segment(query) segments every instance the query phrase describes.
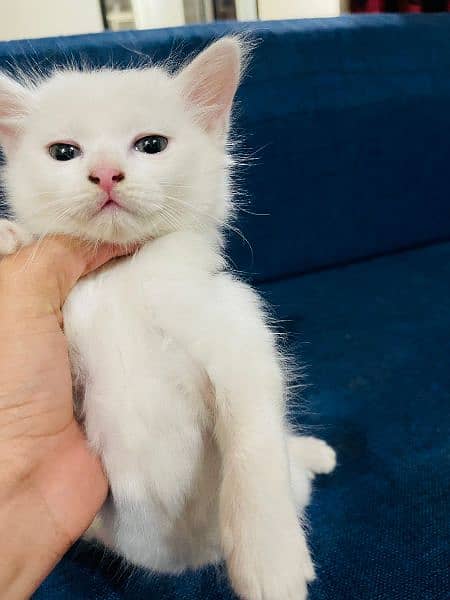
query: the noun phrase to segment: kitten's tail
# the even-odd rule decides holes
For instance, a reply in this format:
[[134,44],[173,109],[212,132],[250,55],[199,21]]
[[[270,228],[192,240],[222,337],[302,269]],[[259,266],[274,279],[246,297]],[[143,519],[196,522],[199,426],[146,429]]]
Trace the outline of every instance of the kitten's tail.
[[287,443],[290,462],[293,468],[297,467],[309,471],[312,478],[317,474],[327,474],[333,471],[336,465],[336,453],[325,441],[311,436],[301,436],[289,435]]
[[329,473],[336,467],[336,453],[327,443],[322,440],[313,437],[303,436],[288,435],[287,442],[291,480],[293,496],[300,518],[304,518],[303,510],[310,503],[311,489],[311,483],[316,474],[324,474]]

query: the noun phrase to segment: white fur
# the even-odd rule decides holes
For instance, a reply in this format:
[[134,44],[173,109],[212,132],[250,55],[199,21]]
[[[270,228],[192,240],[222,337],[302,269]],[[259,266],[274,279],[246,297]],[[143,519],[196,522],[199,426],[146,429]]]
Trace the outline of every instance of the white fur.
[[[224,270],[220,233],[232,209],[228,157],[225,146],[232,100],[239,80],[243,46],[234,38],[224,38],[211,46],[176,76],[159,69],[59,73],[21,93],[7,78],[0,78],[0,139],[8,154],[5,180],[11,204],[21,225],[38,237],[50,232],[63,232],[98,241],[146,242],[133,257],[118,260],[79,282],[64,306],[64,321],[86,433],[91,445],[101,456],[110,480],[111,496],[103,508],[94,535],[136,564],[162,572],[176,572],[225,559],[236,592],[248,600],[298,600],[307,597],[307,584],[315,575],[298,514],[309,500],[312,473],[332,471],[336,455],[323,441],[291,436],[285,417],[285,382],[279,354],[256,292]],[[112,165],[126,174],[117,187],[121,201],[131,211],[94,214],[102,193],[86,177],[98,163]],[[170,138],[166,151],[156,155],[141,155],[131,148],[134,138],[147,133],[158,133]],[[59,163],[48,156],[48,143],[75,140],[84,151],[81,158]],[[18,244],[6,242],[12,223],[0,222],[0,252],[14,251]],[[27,243],[15,224],[15,239]]]

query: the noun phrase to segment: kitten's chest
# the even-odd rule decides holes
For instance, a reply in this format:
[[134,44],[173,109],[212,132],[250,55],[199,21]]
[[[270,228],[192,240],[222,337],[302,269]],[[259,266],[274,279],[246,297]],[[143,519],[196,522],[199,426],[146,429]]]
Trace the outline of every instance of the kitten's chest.
[[[90,401],[95,407],[99,423],[111,422],[110,429],[126,439],[130,421],[135,422],[135,429],[140,429],[142,422],[160,423],[163,430],[197,432],[210,427],[211,414],[211,385],[204,366],[195,359],[197,345],[212,333],[203,324],[205,309],[214,296],[210,266],[214,262],[208,254],[208,245],[199,244],[189,236],[169,236],[146,246],[137,256],[116,262],[80,281],[71,293],[64,308],[65,331],[72,349],[71,356],[72,366],[86,387],[84,404]],[[123,425],[124,410],[129,412],[127,426]]]
[[78,283],[71,293],[64,308],[65,331],[68,337],[81,337],[85,334],[91,338],[101,329],[105,338],[111,339],[115,336],[133,338],[137,344],[141,338],[164,338],[166,345],[171,337],[177,338],[177,323],[185,322],[201,300],[202,275],[182,268],[178,270],[167,268],[167,261],[155,260],[154,263],[135,260],[132,258],[109,265],[101,271],[90,275]]
[[108,319],[110,328],[122,329],[126,326],[131,327],[162,329],[166,335],[178,336],[178,331],[184,330],[188,321],[194,327],[199,324],[195,322],[201,317],[203,304],[207,304],[212,280],[211,274],[221,263],[221,259],[207,241],[190,234],[179,234],[167,236],[145,245],[136,256],[125,258],[109,264],[98,272],[92,274],[80,281],[70,295],[64,312],[81,323],[96,322]]
[[[202,446],[202,432],[210,429],[210,385],[204,369],[196,362],[189,348],[178,335],[177,322],[187,323],[190,302],[182,292],[187,283],[182,277],[168,277],[158,268],[144,268],[131,262],[120,264],[82,281],[72,292],[64,309],[65,331],[70,344],[72,365],[83,387],[83,412],[86,416],[85,426],[91,443],[94,447],[103,448],[103,456],[110,473],[116,463],[109,458],[121,449],[126,455],[132,445],[131,457],[147,449],[150,443],[154,452],[165,455],[170,431],[174,437],[170,444],[178,444],[181,449],[194,446],[199,454]],[[134,437],[130,442],[130,430]]]

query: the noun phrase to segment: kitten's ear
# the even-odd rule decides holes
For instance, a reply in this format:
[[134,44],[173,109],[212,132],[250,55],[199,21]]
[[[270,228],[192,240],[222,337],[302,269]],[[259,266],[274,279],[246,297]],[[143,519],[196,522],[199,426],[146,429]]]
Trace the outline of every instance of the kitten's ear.
[[233,99],[239,83],[247,54],[244,43],[237,37],[224,37],[210,45],[189,63],[180,73],[177,77],[181,84],[183,96],[192,108],[200,125],[207,131],[224,137],[228,130]]
[[31,103],[31,92],[14,80],[0,72],[0,144],[7,150],[13,143],[20,129],[21,121],[28,111]]

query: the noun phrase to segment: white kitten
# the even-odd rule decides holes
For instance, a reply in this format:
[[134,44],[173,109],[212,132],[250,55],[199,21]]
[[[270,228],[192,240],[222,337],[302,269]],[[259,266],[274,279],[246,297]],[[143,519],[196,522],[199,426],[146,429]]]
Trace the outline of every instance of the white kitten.
[[225,559],[235,591],[248,600],[297,600],[305,598],[314,571],[297,513],[308,503],[312,473],[332,471],[336,461],[333,450],[320,440],[291,436],[285,417],[285,383],[280,358],[257,294],[223,269],[222,229],[232,209],[226,144],[231,108],[245,57],[242,43],[237,38],[223,38],[210,46],[175,76],[157,68],[124,71],[60,72],[35,85],[23,86],[0,75],[0,140],[6,152],[5,184],[19,225],[3,221],[0,225],[0,251],[7,254],[28,241],[26,230],[38,237],[53,232],[124,243],[146,241],[134,257],[115,262],[81,281],[72,292],[64,308],[65,331],[72,349],[72,362],[78,388],[82,391],[84,424],[90,444],[101,455],[110,480],[111,496],[102,510],[94,535],[132,562],[157,571],[176,572]]

